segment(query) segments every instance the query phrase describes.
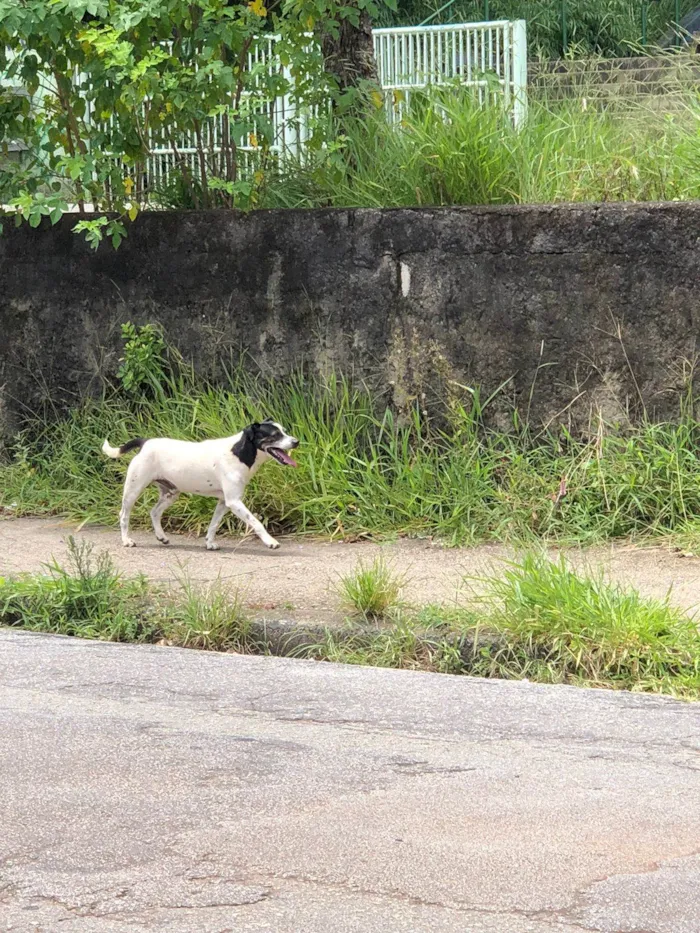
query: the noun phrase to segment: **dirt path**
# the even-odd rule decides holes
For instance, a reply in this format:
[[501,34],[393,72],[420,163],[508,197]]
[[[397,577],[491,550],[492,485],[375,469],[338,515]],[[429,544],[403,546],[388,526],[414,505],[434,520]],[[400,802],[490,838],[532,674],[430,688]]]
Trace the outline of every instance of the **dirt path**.
[[[514,554],[510,549],[494,546],[454,549],[444,548],[426,541],[400,541],[379,545],[372,543],[343,544],[307,539],[283,539],[279,551],[268,551],[255,539],[221,538],[222,550],[207,553],[201,539],[172,534],[170,547],[159,545],[147,531],[136,531],[137,549],[122,549],[116,529],[91,526],[78,531],[72,524],[53,519],[15,519],[0,521],[0,575],[37,571],[54,556],[60,563],[66,559],[68,535],[94,543],[96,551],[108,550],[119,568],[129,574],[142,572],[155,581],[170,582],[186,573],[194,580],[213,580],[219,577],[241,588],[247,604],[263,609],[301,610],[306,613],[327,612],[339,608],[334,586],[339,574],[351,572],[359,560],[370,561],[381,552],[407,580],[403,598],[412,604],[447,603],[468,595],[471,587],[463,578],[497,573],[500,563]],[[668,549],[618,545],[585,550],[567,550],[567,556],[575,566],[601,567],[610,578],[635,587],[645,594],[662,598],[670,590],[672,601],[685,609],[700,607],[700,558],[685,558]]]

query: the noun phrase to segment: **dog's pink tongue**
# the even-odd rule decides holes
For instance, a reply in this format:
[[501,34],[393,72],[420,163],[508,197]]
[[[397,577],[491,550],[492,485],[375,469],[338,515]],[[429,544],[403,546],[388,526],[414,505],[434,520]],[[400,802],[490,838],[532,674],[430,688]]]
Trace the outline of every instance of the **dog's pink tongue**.
[[296,467],[299,465],[284,451],[280,451],[283,463],[289,466]]

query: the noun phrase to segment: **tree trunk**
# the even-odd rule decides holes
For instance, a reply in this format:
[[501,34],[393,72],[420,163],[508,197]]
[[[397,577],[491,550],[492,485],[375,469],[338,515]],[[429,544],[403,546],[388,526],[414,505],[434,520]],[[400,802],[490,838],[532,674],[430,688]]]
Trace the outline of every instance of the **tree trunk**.
[[336,80],[340,94],[357,87],[363,82],[378,82],[377,68],[374,53],[371,20],[365,9],[359,12],[359,23],[356,27],[347,19],[340,19],[338,23],[338,33],[337,37],[326,32],[322,39],[322,50],[326,72]]

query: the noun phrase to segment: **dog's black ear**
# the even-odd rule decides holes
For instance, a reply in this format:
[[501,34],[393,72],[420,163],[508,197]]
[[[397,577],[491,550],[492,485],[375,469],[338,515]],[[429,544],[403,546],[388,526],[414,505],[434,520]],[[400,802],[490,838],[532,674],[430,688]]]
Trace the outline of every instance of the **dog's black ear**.
[[242,463],[250,468],[256,460],[257,451],[255,442],[257,428],[260,426],[256,423],[247,426],[243,429],[241,438],[232,446],[232,452]]

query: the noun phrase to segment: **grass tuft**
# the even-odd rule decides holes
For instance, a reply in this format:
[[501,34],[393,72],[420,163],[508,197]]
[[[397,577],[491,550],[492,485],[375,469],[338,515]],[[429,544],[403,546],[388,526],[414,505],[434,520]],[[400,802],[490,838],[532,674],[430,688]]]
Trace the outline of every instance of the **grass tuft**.
[[360,561],[356,570],[349,574],[341,576],[338,582],[338,592],[346,605],[360,614],[365,620],[372,621],[383,619],[393,610],[400,608],[400,594],[405,581],[403,577],[394,573],[381,555],[368,565]]
[[696,621],[664,600],[647,599],[633,589],[606,582],[601,574],[582,576],[569,569],[563,557],[555,563],[540,555],[530,554],[509,566],[501,577],[490,580],[481,615],[487,628],[502,637],[503,647],[494,649],[476,664],[477,673],[505,677],[525,677],[544,682],[581,683],[637,690],[698,696],[700,689],[700,633]]
[[180,586],[166,603],[167,622],[164,627],[166,640],[170,644],[198,649],[244,653],[251,653],[256,649],[250,634],[250,622],[247,616],[239,592],[225,586],[218,580],[207,584],[195,585],[189,577],[183,576],[180,580]]
[[124,642],[147,642],[156,640],[162,632],[149,603],[147,582],[143,577],[124,579],[115,569],[107,552],[93,558],[91,544],[77,543],[71,536],[68,540],[69,565],[66,569],[54,561],[48,565],[46,574],[24,576],[18,579],[0,578],[0,624],[36,631],[94,639]]

